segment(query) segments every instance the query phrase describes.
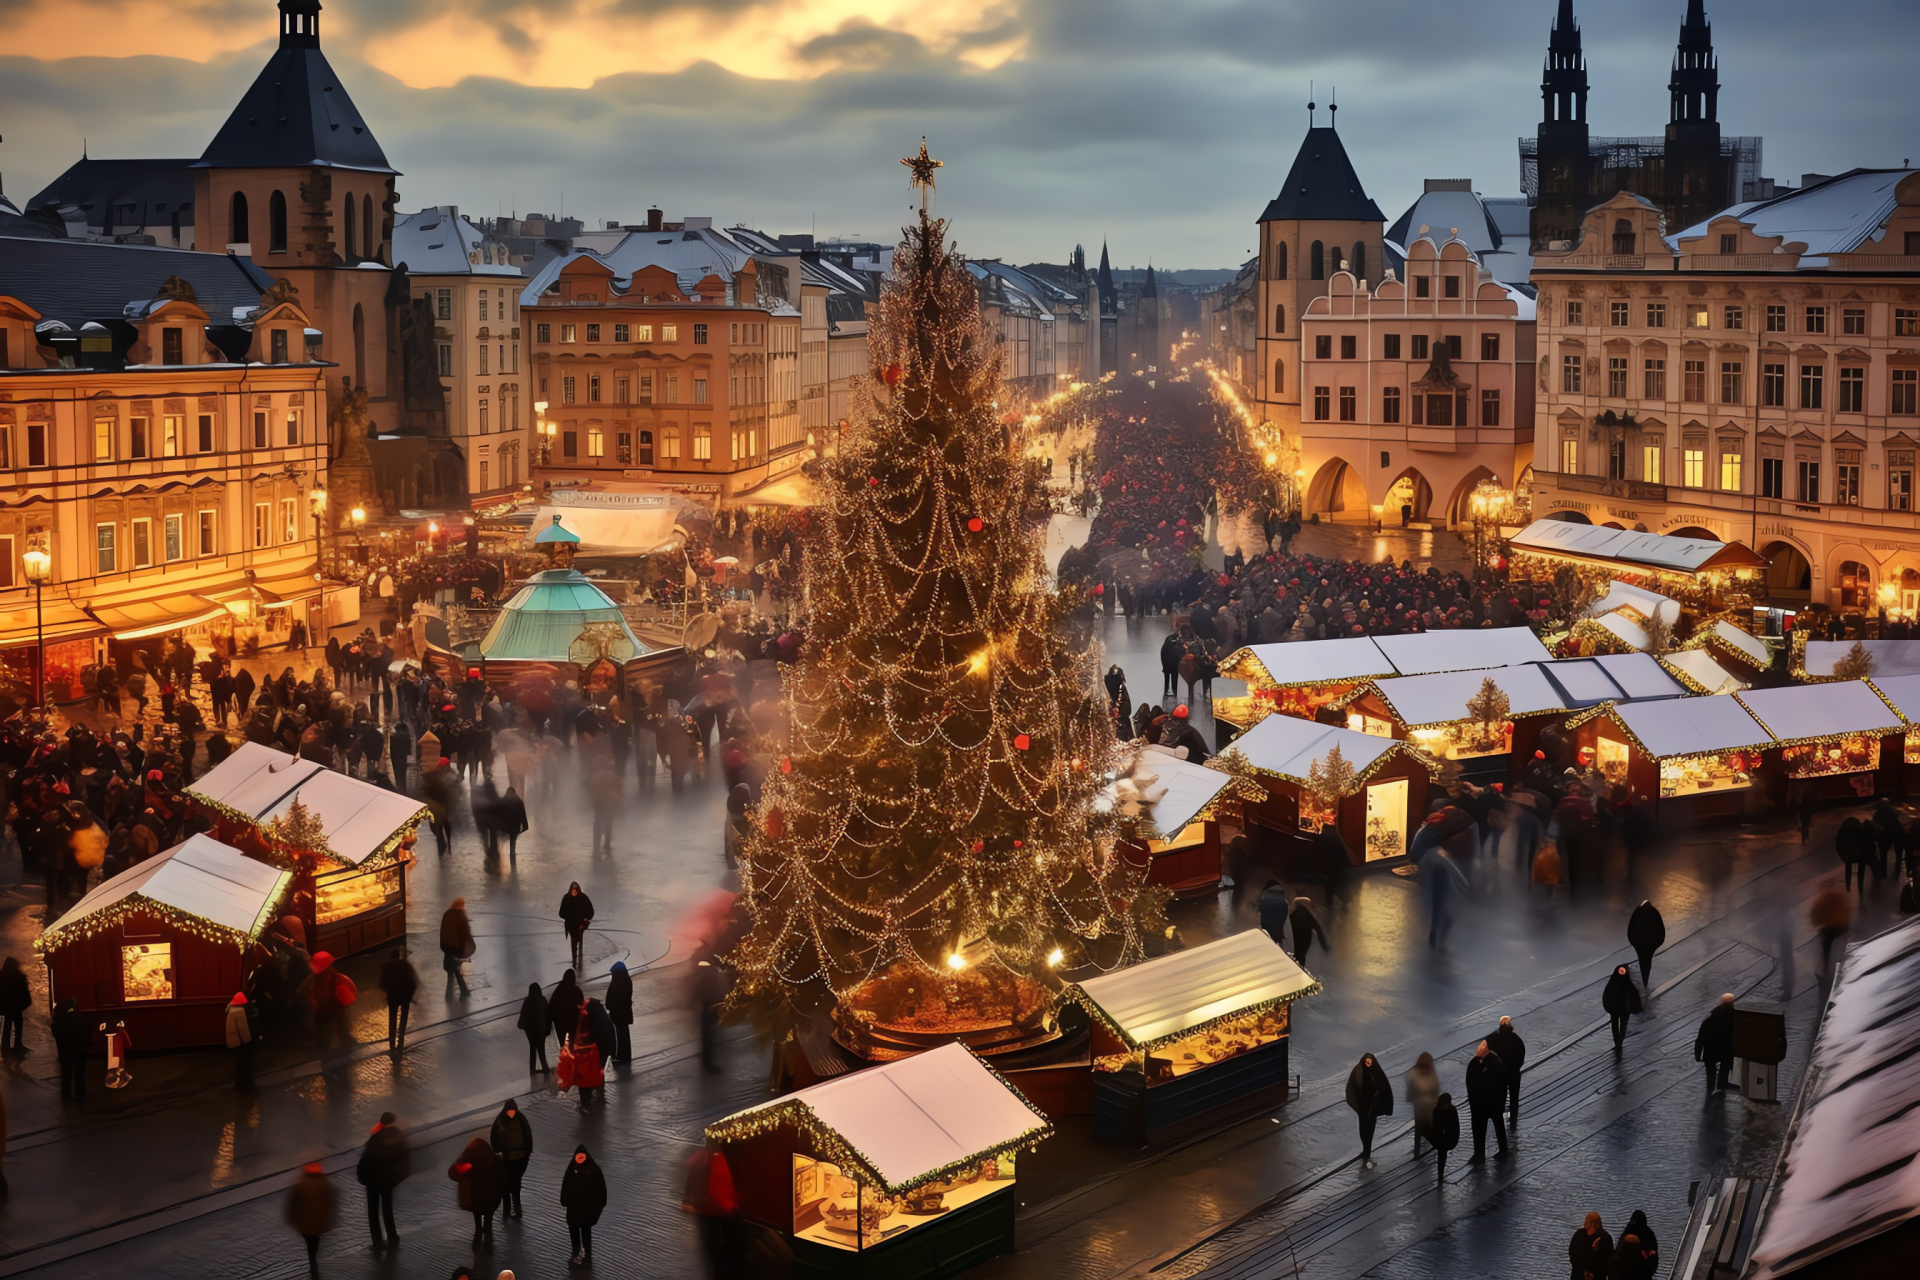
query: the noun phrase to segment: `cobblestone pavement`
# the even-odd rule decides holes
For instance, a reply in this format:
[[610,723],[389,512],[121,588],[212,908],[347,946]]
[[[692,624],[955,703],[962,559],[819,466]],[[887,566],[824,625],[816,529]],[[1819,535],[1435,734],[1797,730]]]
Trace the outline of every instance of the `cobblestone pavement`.
[[[982,1277],[1281,1275],[1291,1257],[1326,1275],[1550,1274],[1573,1222],[1590,1206],[1614,1221],[1643,1206],[1665,1242],[1677,1244],[1688,1182],[1723,1167],[1765,1168],[1786,1109],[1722,1099],[1703,1109],[1690,1050],[1696,1020],[1722,989],[1773,1002],[1793,993],[1788,1087],[1797,1079],[1816,1009],[1803,904],[1838,871],[1829,848],[1838,810],[1825,815],[1809,852],[1770,829],[1715,829],[1629,869],[1616,857],[1606,885],[1552,907],[1527,895],[1515,867],[1482,865],[1442,947],[1428,950],[1417,887],[1396,875],[1366,875],[1330,921],[1334,947],[1308,961],[1328,990],[1298,1009],[1292,1055],[1304,1087],[1286,1106],[1149,1153],[1094,1145],[1075,1122],[1021,1164],[1020,1252],[980,1268]],[[0,1275],[282,1278],[305,1274],[303,1251],[280,1217],[283,1190],[300,1162],[322,1158],[340,1194],[340,1224],[323,1246],[326,1277],[439,1277],[475,1259],[444,1168],[511,1094],[522,1099],[537,1135],[523,1221],[504,1226],[478,1274],[562,1275],[567,1248],[556,1196],[562,1155],[584,1140],[607,1171],[613,1201],[596,1236],[599,1275],[675,1278],[703,1273],[679,1200],[682,1164],[704,1123],[765,1097],[766,1055],[733,1032],[720,1075],[701,1074],[682,992],[687,950],[674,925],[718,880],[723,789],[716,778],[677,795],[633,780],[614,856],[590,857],[586,808],[563,775],[550,795],[537,793],[516,864],[484,860],[466,828],[444,862],[429,854],[414,874],[411,946],[429,958],[441,906],[465,895],[481,937],[470,1000],[445,998],[429,962],[407,1052],[386,1054],[374,955],[346,962],[364,994],[353,1021],[358,1048],[324,1064],[304,1045],[267,1046],[257,1097],[235,1097],[223,1053],[136,1057],[131,1089],[93,1092],[85,1109],[61,1107],[43,1012],[27,1028],[34,1055],[0,1068],[9,1114],[11,1199],[0,1212]],[[1340,1085],[1360,1052],[1377,1053],[1396,1081],[1420,1050],[1433,1050],[1457,1095],[1461,1062],[1501,1013],[1511,1013],[1531,1048],[1516,1157],[1488,1166],[1451,1165],[1443,1191],[1394,1127],[1382,1132],[1377,1169],[1362,1171]],[[526,1069],[513,1015],[529,981],[553,982],[567,958],[553,908],[569,879],[579,878],[598,904],[587,964],[592,992],[616,958],[637,965],[636,1063],[610,1075],[605,1107],[585,1116]],[[1653,973],[1658,991],[1616,1065],[1600,1019],[1598,986],[1624,952],[1625,914],[1643,896],[1662,905],[1671,938]],[[391,1108],[422,1144],[398,1198],[403,1244],[394,1257],[371,1252],[351,1165],[373,1119]],[[1107,625],[1108,656],[1151,693],[1164,618]],[[0,853],[0,937],[18,955],[39,926],[39,892],[17,883],[17,859]],[[1222,896],[1176,907],[1175,919],[1192,942],[1253,925],[1251,905]],[[1869,895],[1862,930],[1891,916],[1892,885]]]

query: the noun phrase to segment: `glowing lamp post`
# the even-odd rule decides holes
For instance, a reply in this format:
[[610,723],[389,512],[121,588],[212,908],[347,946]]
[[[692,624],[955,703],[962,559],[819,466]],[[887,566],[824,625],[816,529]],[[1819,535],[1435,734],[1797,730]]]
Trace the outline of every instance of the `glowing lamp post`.
[[43,542],[35,542],[22,554],[23,572],[35,590],[36,624],[35,706],[45,705],[45,656],[42,596],[44,585],[51,579],[52,559]]

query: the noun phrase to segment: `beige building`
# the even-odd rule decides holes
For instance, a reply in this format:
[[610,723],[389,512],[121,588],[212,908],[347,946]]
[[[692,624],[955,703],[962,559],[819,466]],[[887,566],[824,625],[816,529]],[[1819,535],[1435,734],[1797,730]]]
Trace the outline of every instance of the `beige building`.
[[1664,238],[1659,209],[1625,193],[1590,211],[1573,249],[1536,255],[1540,343],[1534,512],[1593,524],[1746,542],[1769,558],[1768,592],[1775,603],[1920,613],[1920,511],[1916,511],[1915,475],[1920,446],[1920,170],[1858,170],[1772,200],[1736,207]]
[[1532,460],[1533,414],[1534,304],[1524,291],[1495,281],[1460,239],[1422,236],[1407,247],[1404,280],[1389,278],[1370,288],[1351,271],[1336,272],[1300,316],[1301,466],[1306,477],[1304,512],[1337,521],[1453,525],[1469,523],[1468,496],[1485,479],[1509,488],[1522,478]]

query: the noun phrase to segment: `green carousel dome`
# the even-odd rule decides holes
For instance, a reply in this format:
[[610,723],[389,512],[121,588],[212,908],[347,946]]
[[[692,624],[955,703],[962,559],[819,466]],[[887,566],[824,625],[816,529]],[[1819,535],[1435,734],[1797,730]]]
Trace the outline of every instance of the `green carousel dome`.
[[505,605],[479,645],[481,656],[489,662],[518,661],[587,663],[604,656],[620,663],[655,651],[637,637],[612,599],[579,571],[568,568],[538,571]]

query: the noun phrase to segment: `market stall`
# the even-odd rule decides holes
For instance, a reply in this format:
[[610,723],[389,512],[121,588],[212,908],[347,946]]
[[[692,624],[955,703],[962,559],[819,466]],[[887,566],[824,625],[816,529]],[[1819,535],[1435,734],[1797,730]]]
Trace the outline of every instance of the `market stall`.
[[99,885],[33,941],[48,968],[50,1003],[72,998],[90,1020],[125,1024],[131,1043],[142,1050],[225,1044],[225,1008],[235,993],[243,990],[259,955],[254,942],[279,914],[292,885],[293,873],[260,863],[206,835],[196,835]]
[[1725,607],[1744,607],[1765,588],[1762,580],[1768,561],[1743,544],[1663,535],[1541,518],[1509,539],[1511,578],[1551,583],[1562,569],[1570,570],[1598,594],[1609,592],[1614,581],[1674,600],[1697,615]]
[[1748,690],[1735,696],[1776,741],[1779,785],[1773,798],[1782,804],[1801,787],[1811,787],[1818,798],[1871,797],[1879,788],[1878,774],[1884,754],[1889,765],[1901,759],[1907,725],[1899,715],[1866,680]]
[[1689,696],[1690,690],[1650,655],[1643,653],[1599,655],[1589,658],[1562,660],[1542,665],[1541,669],[1557,688],[1568,707],[1584,709],[1606,701],[1627,702]]
[[1660,665],[1693,693],[1707,695],[1739,692],[1750,687],[1751,682],[1738,677],[1718,663],[1712,655],[1701,649],[1668,652],[1658,658]]
[[1481,670],[1444,672],[1371,681],[1347,706],[1348,728],[1369,734],[1410,740],[1436,759],[1460,762],[1475,781],[1487,782],[1506,779],[1515,755],[1530,759],[1542,717],[1564,715],[1572,706],[1538,663]]
[[1889,639],[1850,641],[1826,641],[1807,639],[1804,632],[1795,633],[1793,675],[1802,681],[1817,681],[1859,678],[1859,672],[1851,676],[1836,674],[1836,666],[1846,661],[1857,645],[1868,660],[1867,677],[1874,679],[1920,675],[1920,640]]
[[1920,791],[1920,673],[1873,677],[1868,681],[1885,701],[1900,715],[1906,726],[1901,739],[1899,762],[1883,758],[1881,778],[1883,782],[1899,781],[1898,794],[1906,797]]
[[727,1117],[705,1130],[706,1141],[730,1164],[741,1215],[791,1238],[797,1276],[905,1280],[951,1276],[1014,1248],[1016,1155],[1052,1134],[1052,1126],[1017,1090],[958,1043],[832,1079]]
[[1375,637],[1376,644],[1400,676],[1465,671],[1549,661],[1553,656],[1530,628],[1522,627],[1439,630]]
[[1162,747],[1148,745],[1122,760],[1115,779],[1096,799],[1096,809],[1136,820],[1132,836],[1120,842],[1124,854],[1148,867],[1147,883],[1166,887],[1176,897],[1204,896],[1218,889],[1221,879],[1219,825],[1212,810],[1216,800],[1236,781],[1229,774],[1181,759]]
[[215,820],[215,834],[249,855],[295,872],[292,912],[303,920],[311,950],[327,950],[337,956],[365,950],[405,935],[408,884],[416,824],[428,811],[416,800],[255,743],[247,743],[185,790],[185,796]]
[[1362,865],[1405,856],[1413,827],[1426,812],[1427,788],[1440,765],[1408,741],[1280,716],[1270,716],[1233,741],[1227,754],[1212,763],[1223,770],[1242,771],[1265,791],[1265,798],[1241,804],[1242,824],[1257,854],[1277,865],[1319,866],[1325,833],[1337,834],[1353,864]]
[[1256,929],[1070,985],[1069,992],[1092,1016],[1094,1041],[1094,1137],[1133,1148],[1286,1100],[1289,1089],[1288,1047],[1291,1002],[1318,992],[1321,986],[1261,930]]
[[1216,697],[1212,708],[1215,721],[1226,732],[1244,730],[1268,714],[1279,713],[1310,721],[1365,679],[1398,674],[1370,636],[1247,646],[1234,651],[1218,667],[1221,677],[1245,681],[1249,689],[1245,697]]
[[1679,647],[1682,651],[1703,651],[1709,653],[1721,667],[1749,683],[1772,666],[1772,652],[1763,641],[1724,619],[1718,619],[1702,627]]
[[1622,704],[1604,703],[1568,721],[1578,746],[1610,782],[1627,784],[1637,795],[1653,798],[1661,821],[1720,818],[1746,813],[1764,754],[1774,746],[1773,738],[1734,695],[1724,694]]

